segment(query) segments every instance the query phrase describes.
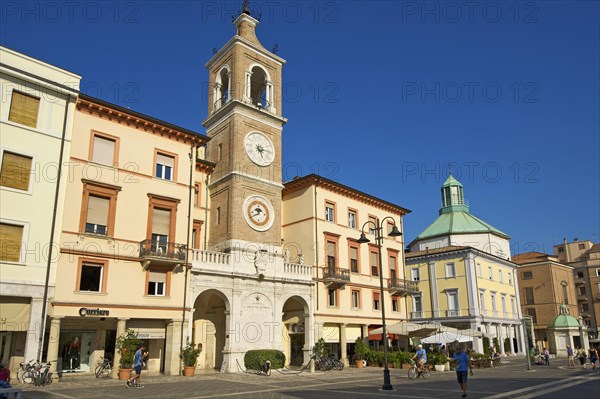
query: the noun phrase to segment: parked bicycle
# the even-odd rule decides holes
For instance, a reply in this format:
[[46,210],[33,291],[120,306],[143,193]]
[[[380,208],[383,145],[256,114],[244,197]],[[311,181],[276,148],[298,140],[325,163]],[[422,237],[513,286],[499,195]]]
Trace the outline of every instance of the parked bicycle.
[[103,359],[102,363],[98,365],[95,369],[95,374],[96,378],[105,377],[107,377],[111,375],[112,371],[112,363],[110,359],[105,357]]
[[425,379],[428,379],[430,376],[430,370],[428,365],[424,364],[421,369],[418,368],[416,363],[412,361],[412,366],[408,371],[408,376],[410,380],[413,380],[421,376]]
[[39,363],[37,361],[34,365],[34,369],[32,381],[35,386],[41,386],[48,385],[52,383],[52,373],[50,373],[51,362],[43,362]]
[[29,384],[33,382],[35,360],[31,360],[28,362],[21,362],[19,370],[17,372],[17,377],[18,381],[25,384]]
[[315,363],[315,369],[325,371],[332,370],[336,370],[340,371],[344,369],[344,364],[340,361],[330,356],[322,357],[315,355],[311,356]]

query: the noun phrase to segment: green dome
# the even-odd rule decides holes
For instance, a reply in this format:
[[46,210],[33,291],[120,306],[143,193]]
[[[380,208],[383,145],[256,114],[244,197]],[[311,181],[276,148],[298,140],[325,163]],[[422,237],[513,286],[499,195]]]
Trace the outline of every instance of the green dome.
[[560,314],[554,318],[549,327],[554,328],[565,328],[574,327],[578,328],[580,326],[578,320],[574,317],[570,315],[564,314]]

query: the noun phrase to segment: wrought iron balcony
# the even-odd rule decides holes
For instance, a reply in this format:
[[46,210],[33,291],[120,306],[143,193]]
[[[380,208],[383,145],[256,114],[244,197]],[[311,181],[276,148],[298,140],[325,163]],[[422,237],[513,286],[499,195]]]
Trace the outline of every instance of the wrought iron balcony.
[[174,266],[185,262],[186,256],[187,246],[184,244],[168,242],[155,241],[147,239],[140,242],[140,252],[139,256],[141,261],[145,268],[151,265],[172,265]]
[[328,286],[334,286],[338,287],[343,286],[350,281],[350,273],[348,269],[342,269],[335,267],[325,267],[323,270],[323,279]]
[[392,295],[402,295],[400,296],[415,294],[419,293],[418,285],[418,281],[412,281],[403,279],[395,278],[388,278],[388,287]]

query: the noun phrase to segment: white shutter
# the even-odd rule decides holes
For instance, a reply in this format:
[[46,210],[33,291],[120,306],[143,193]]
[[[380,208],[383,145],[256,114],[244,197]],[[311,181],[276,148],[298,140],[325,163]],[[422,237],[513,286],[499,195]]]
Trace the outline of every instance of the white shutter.
[[109,199],[94,196],[90,195],[88,199],[88,204],[87,223],[96,225],[107,226],[108,222],[109,203]]
[[153,218],[152,233],[167,236],[169,235],[170,225],[170,211],[161,209],[153,208]]
[[157,154],[157,163],[159,164],[173,168],[174,166],[174,158],[172,157],[160,154]]
[[115,141],[98,136],[94,136],[93,151],[93,161],[95,162],[112,166],[114,162]]
[[149,281],[152,282],[161,283],[165,283],[166,281],[166,272],[149,272]]

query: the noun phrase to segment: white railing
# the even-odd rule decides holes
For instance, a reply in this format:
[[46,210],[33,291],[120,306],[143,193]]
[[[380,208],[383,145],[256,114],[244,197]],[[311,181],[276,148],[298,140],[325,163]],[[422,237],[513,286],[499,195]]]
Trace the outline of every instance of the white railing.
[[423,312],[419,311],[415,311],[417,312],[411,312],[411,318],[422,318],[423,316]]
[[214,264],[229,265],[231,255],[227,253],[207,251],[196,250],[192,250],[192,258],[191,260],[203,263]]
[[301,264],[284,262],[284,274],[295,274],[299,275],[310,276],[311,274],[311,268],[310,266]]
[[447,317],[451,317],[460,316],[460,310],[447,310]]

